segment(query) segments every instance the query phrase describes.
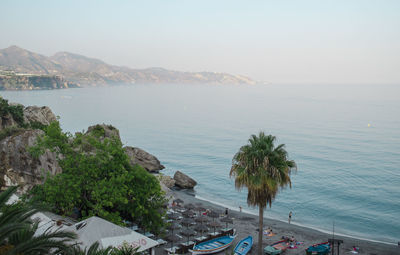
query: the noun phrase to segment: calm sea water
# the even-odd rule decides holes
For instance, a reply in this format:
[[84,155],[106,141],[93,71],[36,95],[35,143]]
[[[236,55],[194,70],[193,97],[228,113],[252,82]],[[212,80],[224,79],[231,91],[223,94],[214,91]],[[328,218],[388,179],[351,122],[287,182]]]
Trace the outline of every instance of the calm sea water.
[[18,92],[0,92],[7,99],[27,105],[48,105],[60,117],[63,130],[72,132],[81,131],[96,123],[112,124],[119,129],[124,143],[142,148],[157,156],[166,167],[165,174],[172,174],[177,170],[183,171],[198,181],[196,188],[197,196],[237,209],[242,206],[250,212],[257,213],[256,209],[246,208],[246,191],[238,192],[229,176],[232,157],[251,135],[262,131],[277,136],[279,143],[284,143],[291,159],[298,163],[298,172],[292,176],[293,187],[282,191],[265,216],[286,221],[289,211],[293,211],[293,223],[331,232],[333,220],[336,232],[358,237],[386,242],[397,243],[400,237],[400,86],[370,85],[333,86],[323,85],[221,86],[165,85],[134,85],[103,88]]

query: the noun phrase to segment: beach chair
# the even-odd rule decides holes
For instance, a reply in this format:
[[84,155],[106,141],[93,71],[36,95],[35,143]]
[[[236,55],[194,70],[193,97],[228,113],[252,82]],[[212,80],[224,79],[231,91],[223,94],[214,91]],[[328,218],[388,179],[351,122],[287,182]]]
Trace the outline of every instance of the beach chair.
[[174,246],[170,248],[166,248],[164,249],[167,253],[168,254],[176,254],[176,253],[179,249],[179,247],[178,246]]
[[167,241],[164,240],[160,238],[160,239],[155,240],[158,242],[158,246],[160,246],[168,243],[167,242]]

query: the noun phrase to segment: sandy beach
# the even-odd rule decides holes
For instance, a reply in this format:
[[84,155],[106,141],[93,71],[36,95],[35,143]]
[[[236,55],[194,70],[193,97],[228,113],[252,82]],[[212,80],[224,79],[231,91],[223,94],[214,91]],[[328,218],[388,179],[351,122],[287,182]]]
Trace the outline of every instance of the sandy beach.
[[[271,237],[264,236],[263,243],[263,247],[280,240],[282,236],[293,236],[299,242],[304,242],[296,249],[289,249],[284,252],[284,254],[305,254],[305,249],[309,246],[316,243],[325,242],[333,236],[313,229],[312,229],[267,218],[264,218],[264,229],[271,228],[276,235]],[[400,254],[400,248],[396,245],[392,245],[363,240],[335,235],[335,238],[343,240],[343,244],[340,247],[340,254],[353,254],[351,251],[353,246],[359,247],[359,254],[372,255],[391,255]],[[234,245],[239,241],[249,235],[253,235],[254,243],[250,254],[256,254],[256,249],[258,241],[258,217],[247,213],[229,210],[229,216],[235,219],[233,225],[237,232],[237,236]],[[192,203],[192,204],[220,212],[222,212],[226,209],[207,201],[202,200],[195,198],[194,192],[178,191],[171,191],[171,195],[175,198],[179,198],[184,201],[184,204]],[[163,254],[163,249],[159,249],[157,254]],[[225,251],[217,254],[230,254]],[[334,254],[337,254],[336,249]],[[231,247],[233,250],[234,246]]]

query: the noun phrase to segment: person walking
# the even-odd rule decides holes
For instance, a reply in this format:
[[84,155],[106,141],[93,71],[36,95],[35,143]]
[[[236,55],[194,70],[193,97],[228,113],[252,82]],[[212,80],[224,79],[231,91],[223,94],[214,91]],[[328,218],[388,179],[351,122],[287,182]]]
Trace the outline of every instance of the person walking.
[[290,211],[289,214],[288,222],[290,225],[292,216],[292,211]]

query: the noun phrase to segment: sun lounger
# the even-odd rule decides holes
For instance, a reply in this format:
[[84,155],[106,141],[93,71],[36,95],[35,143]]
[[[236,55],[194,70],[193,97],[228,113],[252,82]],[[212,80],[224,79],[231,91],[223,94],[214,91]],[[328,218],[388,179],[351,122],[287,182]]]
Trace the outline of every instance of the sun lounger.
[[159,245],[162,245],[167,244],[167,241],[164,240],[160,238],[160,239],[155,240],[157,241]]
[[179,248],[180,247],[175,246],[171,248],[165,248],[164,250],[169,254],[175,254],[176,252]]
[[200,242],[208,238],[206,236],[202,236],[200,237],[195,238],[196,241]]
[[151,238],[155,236],[155,235],[150,232],[146,232],[144,235],[147,237]]

